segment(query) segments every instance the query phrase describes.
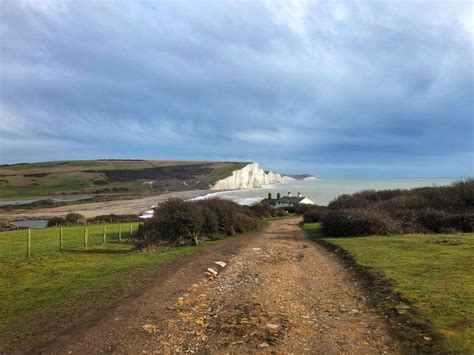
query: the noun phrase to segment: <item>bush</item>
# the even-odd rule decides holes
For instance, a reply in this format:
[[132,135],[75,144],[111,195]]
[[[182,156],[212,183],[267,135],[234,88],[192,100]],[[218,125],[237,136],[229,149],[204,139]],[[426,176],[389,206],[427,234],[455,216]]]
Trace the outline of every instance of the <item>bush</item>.
[[87,219],[88,223],[108,223],[127,222],[136,222],[138,219],[138,215],[123,215],[109,214],[107,215],[101,215],[90,218]]
[[152,244],[171,244],[175,245],[194,244],[198,244],[206,238],[211,238],[219,234],[232,235],[239,233],[248,231],[256,228],[258,220],[251,208],[241,206],[231,201],[216,199],[198,201],[185,201],[178,199],[170,199],[161,204],[156,208],[154,217],[147,220],[140,229],[138,235],[139,242],[143,247]]
[[60,226],[66,225],[67,223],[65,219],[66,218],[58,217],[53,217],[49,219],[47,223],[47,227],[51,227]]
[[70,212],[72,213],[68,213],[65,217],[66,224],[84,224],[86,221],[85,217],[78,213],[74,213]]
[[256,217],[261,218],[265,218],[272,217],[274,212],[274,207],[273,209],[270,205],[259,202],[259,203],[252,205],[250,208]]
[[9,222],[5,221],[0,221],[0,231],[9,231],[19,229],[19,227]]
[[[416,188],[409,190],[402,190],[364,191],[350,195],[343,195],[330,202],[328,209],[332,211],[342,211],[341,214],[330,213],[337,218],[333,223],[324,217],[328,228],[342,234],[350,232],[345,229],[350,222],[354,222],[356,216],[365,216],[357,221],[361,222],[364,218],[370,217],[367,221],[366,229],[378,228],[374,227],[373,218],[379,217],[382,224],[390,230],[397,230],[403,233],[421,233],[469,232],[473,230],[474,202],[474,179],[469,179],[456,182],[449,186]],[[317,221],[320,216],[316,213],[307,212],[306,221]],[[350,234],[355,235],[367,234],[363,227],[358,226],[356,231]],[[351,220],[347,221],[348,209],[352,210]],[[338,221],[342,224],[337,231],[335,225]],[[390,234],[389,232],[380,234]],[[391,228],[396,225],[395,229]]]
[[368,235],[388,235],[400,233],[400,229],[392,218],[386,214],[371,210],[355,209],[348,209],[344,210],[329,210],[321,217],[322,231],[325,235],[337,237]]
[[359,208],[365,208],[374,203],[389,200],[395,197],[403,195],[407,191],[403,190],[366,190],[355,193],[351,195],[346,194],[339,196],[328,204],[328,209],[336,209]]
[[273,208],[272,210],[271,217],[280,217],[285,216],[287,215],[287,211],[283,208]]
[[255,229],[257,226],[258,221],[257,218],[249,216],[249,215],[237,212],[235,216],[235,224],[234,228],[236,233],[242,233]]
[[460,232],[472,232],[474,229],[474,213],[462,214],[457,213],[453,214],[443,211],[431,209],[426,209],[418,212],[417,219],[418,223],[428,231],[437,233]]
[[202,229],[204,222],[204,218],[200,206],[194,203],[187,202],[180,199],[169,199],[158,206],[155,210],[154,217],[146,221],[140,231],[139,237],[145,245],[154,244],[158,244],[164,241],[177,245],[192,244],[199,244],[202,236]]
[[200,206],[204,221],[203,224],[202,228],[203,230],[203,234],[209,237],[213,237],[219,233],[219,221],[217,216],[215,212],[207,206],[203,205]]
[[303,219],[304,223],[316,223],[321,221],[322,217],[326,210],[326,207],[322,206],[311,205],[311,207],[310,208],[306,208],[305,212],[303,214]]
[[460,198],[464,203],[466,207],[470,208],[474,207],[474,179],[464,179],[466,180],[461,180],[454,183],[453,183],[452,187],[454,191]]
[[242,223],[243,217],[237,214],[246,215],[250,218],[257,219],[250,208],[241,206],[231,201],[219,199],[209,199],[207,200],[203,200],[198,202],[201,206],[205,206],[214,212],[217,217],[218,222],[219,226],[219,230],[223,233],[230,236],[235,235],[238,225],[240,230],[246,225],[252,225],[249,223]]

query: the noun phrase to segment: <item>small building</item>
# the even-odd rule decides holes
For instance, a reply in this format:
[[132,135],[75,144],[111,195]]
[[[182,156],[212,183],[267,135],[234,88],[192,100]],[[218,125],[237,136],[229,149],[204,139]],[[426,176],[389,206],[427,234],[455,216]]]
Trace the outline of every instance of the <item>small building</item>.
[[302,196],[298,191],[297,196],[292,196],[291,192],[288,192],[288,195],[282,197],[280,193],[278,193],[276,198],[272,198],[272,194],[270,193],[268,194],[268,198],[262,200],[261,203],[267,204],[275,208],[280,208],[296,206],[302,204],[307,204],[311,205],[315,203],[307,198]]

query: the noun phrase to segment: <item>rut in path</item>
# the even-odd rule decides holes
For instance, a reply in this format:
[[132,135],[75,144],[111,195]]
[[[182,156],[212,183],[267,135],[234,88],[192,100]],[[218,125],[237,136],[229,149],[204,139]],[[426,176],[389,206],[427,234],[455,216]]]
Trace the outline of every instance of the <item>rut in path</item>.
[[[46,353],[160,353],[186,352],[236,354],[260,352],[282,354],[295,353],[339,354],[398,353],[398,345],[390,336],[383,319],[367,305],[365,293],[352,274],[345,269],[336,256],[308,240],[298,225],[300,218],[271,221],[262,230],[253,234],[201,250],[185,260],[175,261],[158,281],[141,295],[120,306],[94,324],[71,335],[66,335],[42,350]],[[216,277],[204,276],[208,266],[219,273]],[[223,261],[227,264],[224,268],[213,262]]]

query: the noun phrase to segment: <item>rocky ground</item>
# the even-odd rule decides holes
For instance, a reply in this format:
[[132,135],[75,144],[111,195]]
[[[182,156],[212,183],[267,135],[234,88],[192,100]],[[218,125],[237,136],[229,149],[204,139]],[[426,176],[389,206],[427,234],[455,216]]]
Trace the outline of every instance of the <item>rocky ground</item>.
[[370,354],[398,353],[398,346],[387,330],[384,320],[366,302],[367,296],[359,282],[332,253],[308,240],[298,225],[300,219],[285,219],[271,222],[258,232],[220,244],[173,266],[158,280],[139,296],[128,300],[90,326],[59,338],[49,345],[37,350],[46,353],[92,354],[99,353],[213,353],[232,354],[253,353],[296,354],[310,353],[325,354]]

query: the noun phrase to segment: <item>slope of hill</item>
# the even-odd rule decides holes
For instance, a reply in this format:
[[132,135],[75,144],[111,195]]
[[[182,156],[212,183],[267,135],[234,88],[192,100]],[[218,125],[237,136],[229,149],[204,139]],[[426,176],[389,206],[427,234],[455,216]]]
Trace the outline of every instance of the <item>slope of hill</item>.
[[87,160],[83,161],[63,161],[32,163],[24,163],[0,166],[0,198],[10,198],[83,194],[124,194],[128,193],[139,194],[156,194],[164,192],[209,189],[217,181],[231,175],[234,170],[241,169],[249,163],[242,162],[173,161],[142,160]]

